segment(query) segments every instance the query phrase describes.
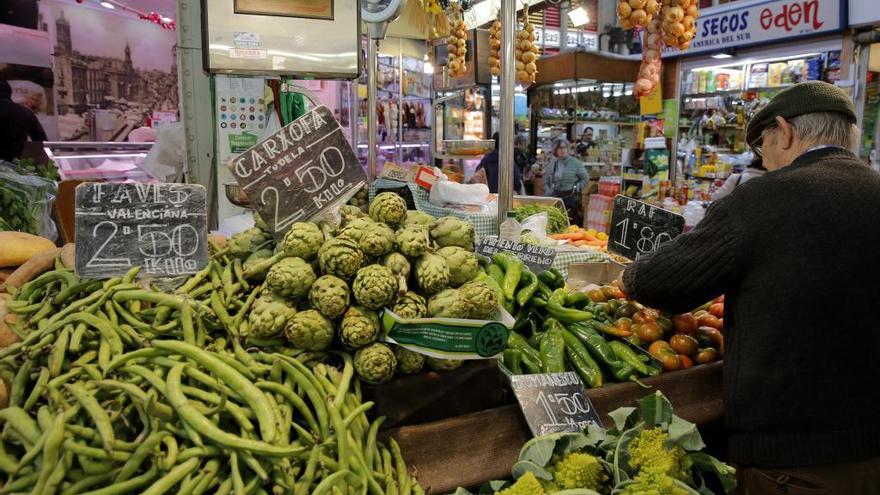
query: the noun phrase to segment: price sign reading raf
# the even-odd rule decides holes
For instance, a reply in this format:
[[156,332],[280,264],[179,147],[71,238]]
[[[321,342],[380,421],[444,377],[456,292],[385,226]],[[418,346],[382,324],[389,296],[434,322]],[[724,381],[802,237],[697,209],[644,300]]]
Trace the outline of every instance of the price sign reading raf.
[[76,272],[80,277],[105,278],[122,275],[135,266],[142,266],[141,275],[157,277],[169,277],[195,273],[208,264],[207,236],[206,189],[200,185],[159,183],[153,184],[123,183],[82,183],[75,189]]
[[657,249],[660,245],[673,239],[682,233],[685,225],[685,217],[632,198],[619,195],[614,200],[608,249],[613,252],[630,259],[634,260]]
[[276,237],[281,237],[294,222],[316,219],[324,210],[348,201],[366,182],[366,175],[356,155],[347,140],[341,127],[327,107],[318,106],[237,157],[228,164],[236,180]]

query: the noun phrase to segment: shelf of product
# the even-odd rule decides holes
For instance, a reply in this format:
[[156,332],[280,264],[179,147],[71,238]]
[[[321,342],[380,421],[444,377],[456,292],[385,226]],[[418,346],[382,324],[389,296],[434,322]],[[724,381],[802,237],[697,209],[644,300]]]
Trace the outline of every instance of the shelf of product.
[[[822,80],[833,82],[839,78],[840,64],[840,51],[832,51],[782,58],[735,63],[722,66],[702,67],[684,70],[681,77],[683,82],[681,90],[679,150],[691,155],[695,146],[710,146],[726,149],[736,153],[746,151],[745,132],[749,117],[761,109],[776,93],[801,81]],[[687,159],[683,170],[692,175],[699,175],[688,170]]]

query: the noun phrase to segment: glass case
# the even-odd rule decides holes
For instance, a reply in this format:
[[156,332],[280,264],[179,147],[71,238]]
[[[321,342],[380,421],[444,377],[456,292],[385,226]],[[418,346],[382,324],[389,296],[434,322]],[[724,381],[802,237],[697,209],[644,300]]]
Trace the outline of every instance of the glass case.
[[58,167],[62,180],[82,180],[155,182],[156,178],[143,167],[144,160],[153,143],[103,142],[44,142],[42,147],[47,158],[54,161]]
[[[494,149],[494,143],[485,142],[490,140],[491,108],[490,89],[486,86],[477,85],[471,87],[438,92],[435,102],[436,121],[434,128],[435,158],[438,166],[453,180],[464,183],[472,177],[484,154]],[[449,146],[455,144],[454,149]]]

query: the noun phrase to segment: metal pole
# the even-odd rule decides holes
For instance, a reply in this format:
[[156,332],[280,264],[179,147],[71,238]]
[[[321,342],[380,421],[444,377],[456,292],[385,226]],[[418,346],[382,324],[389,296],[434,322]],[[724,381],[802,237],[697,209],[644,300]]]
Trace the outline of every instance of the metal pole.
[[368,38],[367,61],[368,69],[367,92],[367,104],[368,108],[367,119],[368,149],[368,179],[371,183],[376,176],[377,156],[377,123],[378,119],[377,112],[377,74],[378,52],[378,42],[376,39]]
[[514,52],[516,17],[516,0],[502,0],[501,5],[502,41],[501,54],[500,102],[499,123],[499,160],[498,164],[499,172],[498,219],[499,227],[506,218],[507,213],[510,209],[513,193],[513,176],[512,169],[514,165],[514,102],[515,68]]

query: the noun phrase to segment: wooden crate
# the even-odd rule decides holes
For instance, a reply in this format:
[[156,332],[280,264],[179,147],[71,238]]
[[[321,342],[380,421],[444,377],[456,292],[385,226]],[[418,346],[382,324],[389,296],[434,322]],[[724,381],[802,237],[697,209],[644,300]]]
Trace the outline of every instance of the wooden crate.
[[[449,493],[459,486],[476,487],[489,480],[507,478],[523,444],[532,437],[517,404],[500,407],[420,425],[402,427],[384,432],[397,440],[408,463],[414,467],[420,482],[430,494]],[[674,406],[676,414],[701,426],[715,424],[723,418],[721,395],[721,362],[672,373],[667,373],[643,381],[652,388],[646,389],[634,383],[615,384],[587,391],[591,401],[603,417],[620,406],[634,406],[636,400],[659,389],[667,396]]]

